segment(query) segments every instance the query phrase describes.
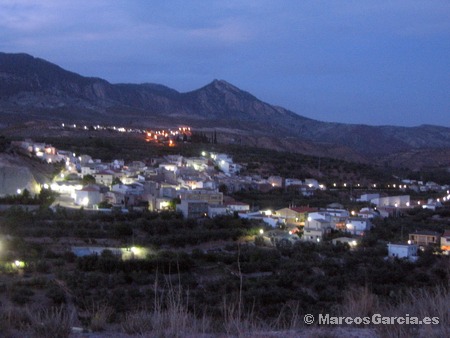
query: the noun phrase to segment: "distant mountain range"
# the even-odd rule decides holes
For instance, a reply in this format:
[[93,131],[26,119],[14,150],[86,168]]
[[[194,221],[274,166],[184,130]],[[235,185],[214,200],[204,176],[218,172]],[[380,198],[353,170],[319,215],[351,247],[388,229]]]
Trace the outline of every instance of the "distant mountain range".
[[[424,154],[433,154],[423,149],[438,149],[442,152],[450,148],[450,128],[427,125],[414,127],[374,126],[322,122],[301,116],[289,110],[263,102],[254,96],[222,80],[215,80],[200,89],[185,93],[157,84],[112,84],[100,78],[83,77],[42,59],[23,54],[0,53],[0,123],[4,126],[21,121],[38,120],[79,121],[97,123],[104,122],[144,126],[177,126],[185,123],[197,128],[217,128],[224,136],[224,140],[272,148],[303,152],[311,154],[365,161],[381,158],[389,158],[395,163],[396,153]],[[440,165],[450,165],[448,159],[441,159]],[[415,161],[412,154],[410,161]]]

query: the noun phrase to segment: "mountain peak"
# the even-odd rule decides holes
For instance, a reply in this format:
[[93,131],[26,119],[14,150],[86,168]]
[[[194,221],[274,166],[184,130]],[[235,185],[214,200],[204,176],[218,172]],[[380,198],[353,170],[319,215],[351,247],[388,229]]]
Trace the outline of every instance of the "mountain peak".
[[210,84],[205,87],[213,87],[220,90],[225,90],[237,92],[241,92],[241,90],[227,81],[223,80],[214,79]]

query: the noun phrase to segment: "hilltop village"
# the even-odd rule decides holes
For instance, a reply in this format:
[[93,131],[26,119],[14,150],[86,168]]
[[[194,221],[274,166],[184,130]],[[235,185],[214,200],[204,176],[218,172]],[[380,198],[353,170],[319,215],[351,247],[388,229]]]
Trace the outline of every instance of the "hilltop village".
[[[112,127],[71,125],[55,130],[66,139],[36,142],[30,139],[4,140],[0,204],[0,303],[0,325],[11,334],[46,330],[45,336],[58,336],[54,329],[62,330],[66,336],[104,331],[113,334],[142,335],[163,332],[168,336],[182,336],[186,333],[210,332],[250,336],[255,330],[304,329],[299,320],[305,313],[368,316],[374,313],[392,313],[402,315],[406,305],[411,316],[423,317],[423,313],[439,318],[447,309],[450,242],[449,186],[427,180],[410,179],[381,174],[367,166],[255,149],[215,144],[215,134],[193,134],[188,126],[175,129],[145,130]],[[169,325],[162,318],[179,318],[181,312],[188,320]],[[317,175],[305,175],[307,164]],[[417,302],[417,291],[422,289],[423,301]],[[373,300],[369,309],[362,305],[367,299]],[[199,324],[199,318],[207,318],[209,325]],[[394,309],[392,299],[400,300]],[[446,330],[446,322],[437,329]],[[362,308],[355,315],[354,306]]]
[[[184,157],[180,155],[168,155],[154,158],[146,162],[137,160],[126,163],[119,158],[107,163],[86,154],[77,154],[58,149],[48,144],[27,140],[12,142],[13,147],[46,163],[62,163],[61,171],[51,181],[43,183],[37,187],[17,186],[17,195],[25,189],[33,191],[43,188],[59,193],[51,208],[63,207],[104,212],[118,211],[157,211],[173,210],[181,213],[185,219],[213,218],[218,216],[231,215],[239,218],[259,221],[268,231],[261,230],[262,243],[270,246],[282,242],[304,241],[318,243],[329,237],[330,232],[338,232],[343,236],[333,238],[333,243],[339,241],[355,247],[362,237],[374,226],[373,219],[393,217],[415,207],[434,210],[450,199],[449,191],[450,186],[406,179],[388,186],[397,194],[376,193],[377,183],[371,183],[365,190],[358,184],[353,185],[361,191],[369,191],[351,198],[363,207],[347,211],[341,203],[333,203],[321,208],[311,205],[288,205],[276,210],[261,210],[257,207],[230,197],[234,192],[245,191],[267,192],[276,189],[295,191],[305,197],[312,197],[319,191],[347,189],[351,183],[335,182],[328,186],[313,178],[299,178],[272,176],[263,178],[259,175],[240,175],[246,165],[235,163],[228,154],[202,151],[198,157]],[[417,255],[417,248],[431,244],[441,248],[445,253],[449,253],[449,232],[440,232],[415,230],[403,243],[389,244],[389,255],[408,257]],[[177,130],[145,131],[148,142],[159,142],[170,147],[191,137],[190,128],[184,127]],[[412,200],[406,191],[437,193],[442,197]],[[134,130],[108,128],[118,132],[138,132]],[[94,125],[93,129],[109,129]]]

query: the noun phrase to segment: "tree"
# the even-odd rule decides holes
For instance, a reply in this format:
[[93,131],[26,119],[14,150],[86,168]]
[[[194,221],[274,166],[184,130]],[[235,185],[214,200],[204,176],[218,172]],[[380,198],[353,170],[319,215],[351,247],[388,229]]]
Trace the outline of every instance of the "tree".
[[21,200],[22,204],[28,204],[31,198],[31,195],[28,189],[24,189],[21,195]]
[[55,200],[55,194],[49,189],[41,189],[41,190],[38,196],[37,195],[37,199],[40,205],[46,206],[50,206]]
[[169,210],[176,210],[176,205],[181,203],[181,199],[177,197],[175,198],[173,198],[169,203]]
[[122,184],[122,182],[118,177],[114,177],[113,182],[112,180],[112,185],[121,184]]
[[82,183],[83,185],[94,184],[96,183],[95,177],[91,175],[87,174],[89,175],[84,175],[83,180],[82,178]]
[[110,209],[112,207],[112,203],[111,205],[108,201],[100,201],[102,202],[98,203],[98,208],[103,209]]
[[219,188],[219,192],[222,192],[225,196],[228,192],[228,188],[227,185],[226,185],[222,183],[221,185],[220,183],[218,190]]

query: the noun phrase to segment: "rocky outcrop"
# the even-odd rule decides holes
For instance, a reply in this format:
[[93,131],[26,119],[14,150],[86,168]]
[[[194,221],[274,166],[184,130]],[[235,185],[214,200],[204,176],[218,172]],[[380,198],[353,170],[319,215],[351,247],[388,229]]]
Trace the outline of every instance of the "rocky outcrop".
[[20,155],[1,153],[0,156],[0,197],[4,196],[17,194],[17,189],[27,189],[32,194],[37,194],[40,190],[40,184],[41,184],[50,180],[52,172],[52,166],[37,161]]

